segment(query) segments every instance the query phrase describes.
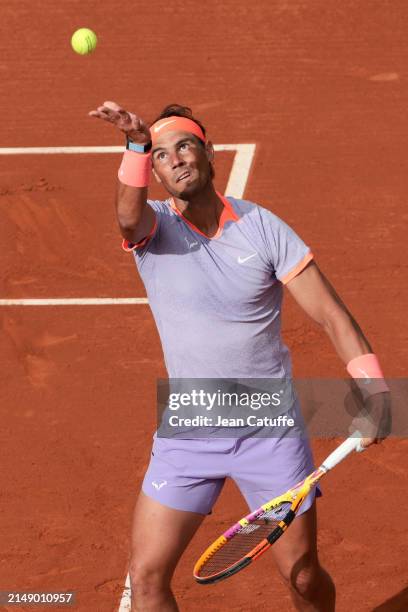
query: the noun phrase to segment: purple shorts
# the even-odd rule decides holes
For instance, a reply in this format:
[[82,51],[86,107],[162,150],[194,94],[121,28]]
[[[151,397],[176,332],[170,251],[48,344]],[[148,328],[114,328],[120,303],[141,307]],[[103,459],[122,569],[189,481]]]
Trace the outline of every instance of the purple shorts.
[[[306,477],[315,468],[308,440],[300,437],[266,438],[251,437],[238,439],[234,438],[182,439],[157,437],[155,434],[150,463],[144,478],[142,489],[145,494],[162,504],[171,508],[199,513],[205,515],[210,513],[222,489],[227,477],[233,479],[244,497],[251,511],[284,492]],[[312,505],[315,495],[313,491],[303,504],[299,513],[304,512]]]

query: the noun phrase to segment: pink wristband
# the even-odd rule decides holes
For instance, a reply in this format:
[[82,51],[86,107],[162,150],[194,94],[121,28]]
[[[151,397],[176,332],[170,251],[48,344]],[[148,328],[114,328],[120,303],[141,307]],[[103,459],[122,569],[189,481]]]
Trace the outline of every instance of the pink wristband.
[[352,359],[347,365],[347,372],[354,378],[356,383],[363,395],[364,399],[372,395],[383,392],[389,392],[389,389],[384,379],[378,359],[375,354],[369,353]]
[[118,177],[120,182],[129,186],[136,187],[147,187],[150,181],[151,167],[151,153],[145,154],[127,150],[124,153],[121,165],[118,172]]

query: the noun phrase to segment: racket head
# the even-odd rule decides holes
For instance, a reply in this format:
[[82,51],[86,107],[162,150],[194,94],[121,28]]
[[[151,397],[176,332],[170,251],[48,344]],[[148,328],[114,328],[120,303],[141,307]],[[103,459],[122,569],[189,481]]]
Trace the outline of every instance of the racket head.
[[316,470],[303,481],[299,483],[282,495],[276,497],[241,519],[214,541],[199,558],[194,567],[193,574],[196,581],[201,584],[212,584],[235,574],[242,570],[264,553],[279,539],[290,525],[311,489],[325,472]]
[[271,500],[236,523],[214,542],[201,556],[195,565],[193,573],[196,581],[202,584],[209,584],[228,577],[238,572],[262,555],[275,542],[281,537],[293,520],[307,496],[323,475],[342,461],[352,452],[362,447],[359,432],[347,439],[328,456],[318,469],[313,472],[303,481],[299,483],[282,495]]

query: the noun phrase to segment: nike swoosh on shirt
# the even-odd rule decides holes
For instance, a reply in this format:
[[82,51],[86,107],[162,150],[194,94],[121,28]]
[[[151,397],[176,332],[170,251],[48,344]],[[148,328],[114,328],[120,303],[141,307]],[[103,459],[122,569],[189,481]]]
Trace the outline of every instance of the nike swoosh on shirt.
[[257,254],[257,252],[254,253],[246,257],[241,257],[240,255],[237,259],[238,263],[240,264],[244,263],[249,260],[256,256]]
[[171,123],[173,123],[177,120],[173,119],[172,120],[165,122],[158,126],[153,128],[153,129],[155,132],[159,132],[162,128]]

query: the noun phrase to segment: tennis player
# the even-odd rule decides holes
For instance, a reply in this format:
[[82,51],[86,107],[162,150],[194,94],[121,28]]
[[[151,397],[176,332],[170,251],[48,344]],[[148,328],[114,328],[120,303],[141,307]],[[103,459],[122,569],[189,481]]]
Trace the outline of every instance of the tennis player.
[[[280,334],[280,318],[284,285],[310,317],[322,326],[353,379],[366,378],[366,403],[375,417],[372,432],[362,442],[366,447],[386,437],[377,424],[387,411],[387,390],[378,361],[357,323],[319,269],[308,246],[285,222],[268,210],[251,202],[221,195],[214,187],[214,150],[204,128],[187,107],[169,105],[150,126],[139,117],[110,101],[89,114],[112,123],[126,135],[126,150],[118,173],[117,216],[125,250],[133,253],[159,331],[169,378],[268,378],[291,378],[291,358]],[[234,479],[252,511],[307,476],[314,467],[309,444],[305,436],[174,439],[155,436],[150,461],[134,513],[130,569],[133,611],[173,611],[178,609],[169,583],[180,557],[218,497],[227,476]],[[296,610],[334,611],[335,589],[332,579],[319,563],[316,541],[316,507],[313,493],[291,528],[271,549],[276,565],[288,585]],[[148,200],[148,186],[151,170],[170,196],[165,202]],[[297,402],[293,409],[298,414]]]

